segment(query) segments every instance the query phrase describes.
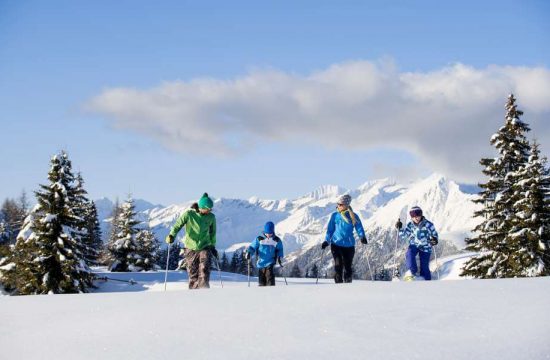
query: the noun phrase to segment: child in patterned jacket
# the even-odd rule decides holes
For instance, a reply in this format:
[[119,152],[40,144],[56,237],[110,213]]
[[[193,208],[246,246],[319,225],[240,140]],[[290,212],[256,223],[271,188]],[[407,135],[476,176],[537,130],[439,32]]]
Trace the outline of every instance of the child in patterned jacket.
[[426,219],[423,215],[422,209],[417,206],[413,206],[409,212],[411,221],[407,223],[406,227],[402,230],[402,224],[400,220],[396,223],[396,227],[399,231],[399,235],[401,239],[408,242],[409,246],[406,255],[406,263],[408,270],[405,275],[405,281],[413,280],[418,270],[416,258],[418,254],[420,261],[420,275],[426,280],[431,280],[431,275],[429,267],[429,262],[431,255],[432,247],[438,244],[438,234],[432,222]]

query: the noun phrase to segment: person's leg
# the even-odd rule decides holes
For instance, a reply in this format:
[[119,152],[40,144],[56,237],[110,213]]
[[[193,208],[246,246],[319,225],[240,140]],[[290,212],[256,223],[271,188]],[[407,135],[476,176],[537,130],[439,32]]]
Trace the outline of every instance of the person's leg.
[[411,273],[414,277],[415,276],[418,270],[417,264],[416,261],[416,256],[418,252],[418,248],[415,246],[410,245],[407,251],[406,256],[406,262],[407,268]]
[[259,286],[266,286],[267,282],[266,276],[266,272],[267,268],[261,268],[259,269],[258,270],[258,274]]
[[211,254],[209,250],[200,250],[199,253],[199,266],[198,283],[197,288],[209,288],[209,283],[211,267]]
[[199,269],[199,252],[185,248],[184,252],[185,260],[189,280],[188,283],[189,289],[196,289],[198,285]]
[[267,285],[270,286],[275,286],[275,278],[274,269],[274,265],[272,265],[268,267],[266,273]]
[[331,251],[334,261],[334,270],[335,272],[334,277],[335,283],[342,283],[343,281],[343,259],[341,247],[333,244],[331,244]]
[[421,251],[419,252],[420,264],[420,275],[426,280],[431,280],[431,273],[429,267],[429,263],[431,255],[431,252],[425,252]]
[[342,248],[343,259],[344,265],[344,282],[348,283],[352,283],[353,269],[353,260],[355,251],[355,247],[344,247],[346,248]]

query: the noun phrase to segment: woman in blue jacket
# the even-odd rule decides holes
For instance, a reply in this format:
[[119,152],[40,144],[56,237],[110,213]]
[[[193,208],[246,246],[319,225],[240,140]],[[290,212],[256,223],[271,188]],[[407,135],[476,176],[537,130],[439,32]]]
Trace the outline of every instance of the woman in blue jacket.
[[323,251],[330,243],[331,251],[334,261],[334,266],[335,272],[334,279],[336,283],[352,283],[352,266],[355,250],[355,239],[353,233],[354,228],[363,244],[368,244],[363,227],[358,215],[354,213],[351,207],[351,196],[346,194],[339,198],[337,204],[337,211],[332,214],[328,224],[325,241],[321,245]]
[[411,220],[402,231],[402,224],[399,219],[395,227],[399,230],[399,235],[401,239],[409,243],[409,246],[406,255],[406,263],[408,270],[403,280],[409,281],[413,280],[418,270],[416,259],[417,254],[419,256],[420,264],[420,275],[426,280],[431,280],[431,273],[429,267],[429,262],[433,246],[438,245],[438,234],[433,224],[424,217],[422,209],[418,206],[414,206],[409,213]]
[[249,260],[251,256],[256,255],[257,259],[257,264],[259,275],[259,286],[274,286],[275,284],[274,265],[284,256],[283,249],[283,245],[281,239],[275,235],[275,227],[272,221],[265,223],[263,236],[258,236],[249,246],[246,253],[246,259]]

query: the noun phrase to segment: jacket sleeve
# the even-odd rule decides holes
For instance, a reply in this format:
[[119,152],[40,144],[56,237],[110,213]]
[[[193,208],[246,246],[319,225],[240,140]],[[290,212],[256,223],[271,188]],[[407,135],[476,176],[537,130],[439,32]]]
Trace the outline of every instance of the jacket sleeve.
[[258,238],[255,238],[252,242],[247,249],[247,251],[251,256],[255,254],[256,254],[257,250],[258,250],[259,244]]
[[213,217],[213,221],[211,225],[210,234],[210,242],[212,246],[215,246],[216,244],[216,232],[217,230],[216,219],[217,218]]
[[412,233],[411,226],[411,222],[408,222],[404,229],[399,231],[399,236],[402,242],[403,240],[403,242],[407,241]]
[[438,233],[437,232],[433,224],[433,223],[430,222],[427,227],[431,237],[433,237],[437,239],[439,239]]
[[284,253],[282,240],[281,240],[277,243],[276,248],[276,256],[282,258],[284,257]]
[[171,229],[170,234],[172,236],[175,238],[181,229],[187,222],[187,211],[185,211],[178,219]]
[[355,229],[359,237],[361,238],[365,237],[365,234],[363,226],[361,221],[358,215],[356,213],[355,215],[356,221],[355,225]]
[[336,213],[333,213],[330,218],[327,228],[327,230],[325,240],[329,243],[331,243],[331,240],[335,231],[335,217]]

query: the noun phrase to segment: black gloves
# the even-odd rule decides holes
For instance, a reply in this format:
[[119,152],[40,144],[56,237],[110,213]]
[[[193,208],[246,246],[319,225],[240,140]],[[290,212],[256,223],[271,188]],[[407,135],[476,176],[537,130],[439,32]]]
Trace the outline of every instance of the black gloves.
[[174,241],[174,237],[172,235],[168,235],[165,240],[166,243],[168,244],[172,244]]
[[324,241],[321,245],[322,250],[323,250],[330,245],[329,244],[327,241]]
[[249,252],[247,251],[246,250],[245,255],[246,260],[250,260],[251,256]]
[[368,243],[366,236],[363,236],[360,241],[362,242],[360,243],[367,245],[365,244],[369,244]]
[[281,257],[277,257],[277,261],[281,267],[283,267],[282,260],[281,262]]
[[396,229],[401,230],[403,226],[402,222],[400,220],[399,218],[395,225]]
[[434,237],[433,236],[430,240],[430,244],[433,246],[437,245],[438,243],[438,239]]

